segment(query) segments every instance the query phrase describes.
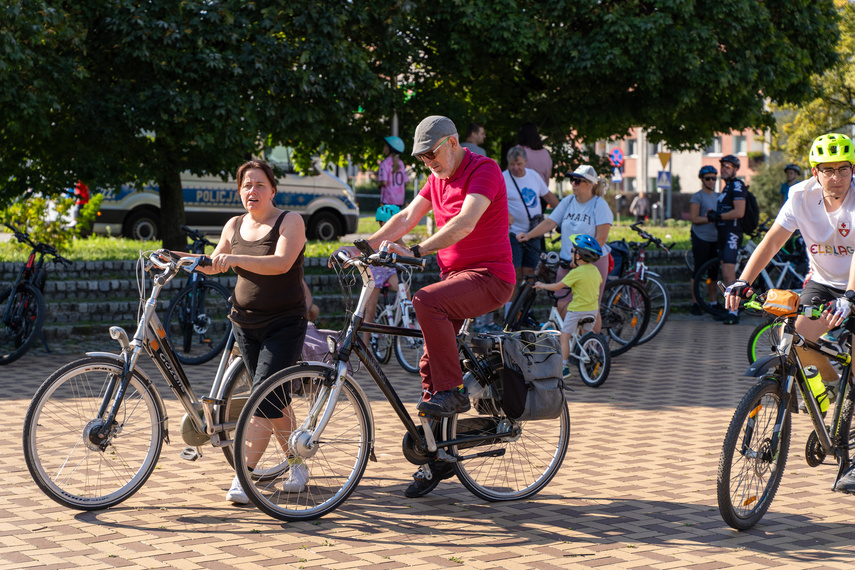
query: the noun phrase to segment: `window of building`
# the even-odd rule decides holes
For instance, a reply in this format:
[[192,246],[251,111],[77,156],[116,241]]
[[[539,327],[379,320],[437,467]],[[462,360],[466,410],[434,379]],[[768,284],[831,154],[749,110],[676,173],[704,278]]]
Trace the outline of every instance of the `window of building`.
[[705,154],[722,154],[722,141],[720,136],[716,136],[718,137],[714,137],[713,142],[703,150]]
[[638,148],[638,144],[637,139],[631,138],[626,140],[626,156],[637,156]]
[[633,193],[637,191],[637,183],[635,177],[624,177],[624,191],[626,192]]
[[746,136],[743,135],[733,136],[734,154],[746,154],[748,150],[747,140]]

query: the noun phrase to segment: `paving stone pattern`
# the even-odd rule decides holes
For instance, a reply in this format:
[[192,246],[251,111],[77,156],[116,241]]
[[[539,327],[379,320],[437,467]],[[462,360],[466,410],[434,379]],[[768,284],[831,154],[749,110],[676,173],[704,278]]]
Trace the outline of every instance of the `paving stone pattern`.
[[[811,428],[804,415],[796,416],[789,464],[771,510],[754,530],[739,533],[724,525],[716,507],[715,478],[722,439],[734,409],[751,382],[740,377],[746,366],[744,352],[751,326],[726,327],[709,321],[678,320],[669,322],[656,340],[615,359],[610,377],[600,389],[591,389],[574,380],[568,398],[572,420],[571,447],[557,478],[541,494],[524,502],[486,503],[474,497],[456,480],[445,481],[427,498],[408,500],[402,495],[414,468],[403,459],[400,447],[403,432],[399,422],[363,371],[357,377],[368,391],[377,423],[377,463],[370,463],[360,487],[340,509],[316,522],[281,523],[250,507],[234,507],[223,500],[232,476],[223,457],[211,447],[195,464],[180,460],[181,441],[165,446],[157,469],[139,493],[110,510],[87,513],[64,509],[44,496],[29,477],[21,452],[22,423],[28,402],[41,380],[73,356],[35,351],[0,371],[0,412],[12,425],[7,451],[0,460],[4,492],[0,498],[0,568],[242,568],[371,568],[377,570],[396,568],[660,568],[851,568],[855,562],[855,498],[829,491],[836,468],[827,464],[811,470],[803,460],[803,447]],[[393,361],[385,369],[407,403],[418,397],[418,379],[403,372]],[[214,373],[214,364],[189,369],[191,380],[206,387]],[[166,394],[174,435],[180,415],[172,394]]]

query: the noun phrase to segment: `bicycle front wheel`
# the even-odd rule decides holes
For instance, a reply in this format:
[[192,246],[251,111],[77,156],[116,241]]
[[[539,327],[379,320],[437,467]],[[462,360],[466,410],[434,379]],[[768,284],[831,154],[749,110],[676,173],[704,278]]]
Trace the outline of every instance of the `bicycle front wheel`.
[[605,287],[600,304],[600,311],[602,323],[602,333],[609,341],[609,346],[612,357],[622,354],[637,344],[647,328],[651,314],[649,297],[644,288],[639,282],[627,279],[619,279],[608,282]]
[[[331,512],[344,502],[355,489],[363,474],[371,451],[372,423],[369,406],[361,391],[349,377],[345,378],[336,400],[332,401],[332,387],[325,384],[333,369],[327,366],[301,364],[287,368],[271,376],[255,390],[241,413],[236,430],[234,448],[236,473],[248,497],[259,509],[272,517],[286,521],[312,520]],[[310,441],[322,415],[328,408],[333,411],[318,442],[310,446]],[[252,476],[257,472],[275,472],[281,465],[290,465],[289,469],[274,476],[259,478]],[[270,412],[284,409],[285,418],[275,419]],[[291,394],[291,405],[286,407],[282,394]],[[252,473],[248,468],[248,461],[256,461]],[[283,483],[289,485],[289,491],[283,490]],[[312,413],[316,404],[321,407]],[[303,464],[296,471],[294,465]]]
[[650,320],[646,332],[638,342],[639,345],[646,343],[655,337],[662,329],[669,316],[670,310],[670,295],[664,283],[659,279],[652,276],[648,276],[643,284],[645,289],[648,294],[650,299],[651,313]]
[[49,498],[67,507],[82,510],[104,509],[120,503],[135,493],[146,481],[156,466],[163,440],[163,418],[155,396],[155,390],[137,371],[133,374],[112,425],[108,426],[106,438],[101,439],[96,435],[103,427],[105,419],[98,416],[98,410],[105,398],[111,398],[107,391],[112,383],[120,381],[123,371],[122,363],[117,359],[105,357],[89,357],[69,364],[56,371],[41,385],[28,408],[23,429],[24,456],[29,471],[35,482]]
[[717,495],[720,514],[728,525],[739,530],[745,530],[754,526],[768,510],[780,483],[788,455],[791,432],[791,415],[787,414],[778,434],[777,449],[772,449],[772,440],[775,432],[779,408],[782,404],[782,392],[779,382],[770,379],[759,382],[749,390],[737,407],[725,437],[719,465],[717,481]]
[[780,340],[783,324],[773,321],[767,321],[755,327],[750,336],[747,347],[747,356],[750,364],[754,363],[758,357],[770,354],[772,347],[777,346]]
[[40,291],[28,283],[20,283],[14,294],[11,288],[0,293],[0,317],[4,316],[3,312],[8,308],[4,322],[0,323],[0,365],[12,363],[25,354],[32,346],[43,325],[46,312],[45,301]]
[[232,326],[228,316],[231,308],[228,291],[220,284],[210,280],[202,280],[183,289],[170,303],[164,321],[164,327],[178,359],[182,364],[196,365],[206,362],[217,356],[224,349]]
[[[385,364],[390,361],[392,353],[392,342],[389,335],[376,333],[370,333],[369,342],[369,348],[374,356],[381,364]],[[380,324],[388,324],[387,307],[388,306],[378,301],[375,312],[374,322]]]
[[[401,366],[408,372],[414,374],[419,373],[420,360],[424,353],[424,339],[419,337],[395,336],[395,355]],[[402,312],[401,319],[396,322],[396,326],[401,327],[405,327],[405,317],[408,318],[407,328],[414,330],[420,330],[416,317],[415,311],[412,305],[408,303],[404,307]]]
[[484,442],[469,447],[452,446],[452,453],[460,458],[454,466],[457,477],[466,488],[479,498],[489,501],[508,501],[528,498],[542,490],[556,475],[568,450],[570,431],[570,418],[566,404],[560,416],[554,419],[523,422],[515,422],[504,416],[480,416],[474,406],[470,411],[450,417],[446,428],[448,439],[464,436],[496,436]]

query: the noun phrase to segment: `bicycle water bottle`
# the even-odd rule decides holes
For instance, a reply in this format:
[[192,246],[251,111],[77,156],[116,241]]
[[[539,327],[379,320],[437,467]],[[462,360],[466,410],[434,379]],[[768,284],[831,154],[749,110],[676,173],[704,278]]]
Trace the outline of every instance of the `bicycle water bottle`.
[[830,404],[827,392],[819,371],[816,366],[811,365],[804,368],[803,371],[810,389],[819,406],[820,411],[824,414],[828,409]]

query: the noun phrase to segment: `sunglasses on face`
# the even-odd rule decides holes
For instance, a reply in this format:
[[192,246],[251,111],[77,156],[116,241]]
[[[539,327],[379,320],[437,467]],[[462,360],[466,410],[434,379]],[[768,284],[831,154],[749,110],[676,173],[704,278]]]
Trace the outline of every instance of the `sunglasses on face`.
[[716,177],[708,176],[707,177],[703,177],[703,181],[715,181],[716,179]]
[[418,155],[415,157],[425,162],[436,159],[436,153],[443,144],[451,138],[449,136],[441,142],[432,150]]
[[587,180],[579,178],[571,178],[571,184],[575,186],[576,185],[578,185]]

